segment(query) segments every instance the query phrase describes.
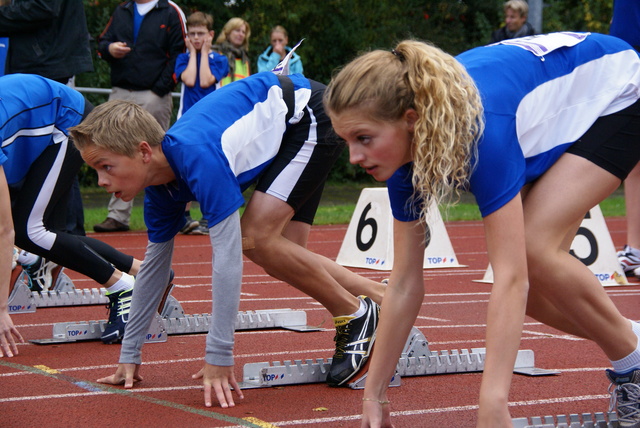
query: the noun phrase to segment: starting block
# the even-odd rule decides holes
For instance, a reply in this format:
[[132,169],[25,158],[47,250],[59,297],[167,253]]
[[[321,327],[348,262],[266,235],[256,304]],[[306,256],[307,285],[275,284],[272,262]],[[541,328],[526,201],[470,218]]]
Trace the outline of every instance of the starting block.
[[[402,376],[417,376],[441,374],[479,372],[483,370],[486,352],[485,348],[475,348],[470,351],[429,351],[427,339],[417,328],[413,327],[397,365],[396,372],[390,383],[390,387],[400,386]],[[241,389],[246,389],[309,383],[324,383],[331,365],[332,359],[313,359],[278,362],[271,364],[267,362],[245,364],[243,371],[243,380],[240,384]],[[514,369],[514,373],[535,376],[558,374],[560,372],[535,368],[533,350],[519,350]],[[367,373],[347,384],[352,389],[364,389]]]
[[[391,270],[393,266],[393,221],[387,188],[364,188],[361,193],[336,260],[338,264],[345,266],[382,270]],[[458,262],[437,205],[433,204],[429,209],[427,217],[427,233],[425,239],[426,244],[423,268],[434,268],[463,267]]]
[[[617,258],[617,253],[600,207],[596,204],[585,216],[577,232],[570,249],[570,253],[584,263],[588,267],[603,286],[614,286],[629,285],[624,272]],[[474,280],[474,282],[493,283],[493,274],[491,265],[489,265],[482,280]]]
[[8,301],[9,309],[9,313],[13,314],[20,313],[34,313],[38,307],[53,307],[108,304],[108,299],[104,288],[77,290],[71,280],[64,272],[64,268],[59,266],[53,275],[55,284],[48,290],[40,292],[30,290],[28,284],[28,279],[25,272],[21,270],[12,275],[12,289]]
[[[208,333],[211,318],[211,314],[199,314],[191,315],[185,314],[181,305],[172,295],[167,295],[161,311],[157,313],[146,336],[145,343],[151,343],[166,342],[168,335]],[[280,328],[302,332],[319,330],[319,328],[306,325],[306,312],[300,310],[282,309],[238,312],[235,330],[246,330]],[[30,340],[36,344],[46,344],[69,343],[88,340],[99,340],[107,324],[107,320],[75,322],[57,323],[53,325],[53,338]]]
[[610,412],[606,414],[600,413],[591,414],[587,413],[579,415],[579,414],[559,415],[557,417],[549,416],[526,418],[516,418],[512,419],[514,428],[617,428],[620,426],[615,412]]

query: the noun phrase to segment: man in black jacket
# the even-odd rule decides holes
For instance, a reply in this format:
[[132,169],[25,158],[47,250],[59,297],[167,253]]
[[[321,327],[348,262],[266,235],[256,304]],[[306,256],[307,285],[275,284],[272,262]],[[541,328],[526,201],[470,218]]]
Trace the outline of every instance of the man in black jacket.
[[[184,14],[174,2],[167,0],[129,0],[117,6],[105,29],[98,39],[98,51],[101,58],[109,62],[111,69],[112,92],[109,99],[120,99],[133,102],[151,113],[158,121],[165,131],[169,128],[172,109],[171,92],[177,83],[174,74],[175,61],[178,55],[184,51],[185,46],[186,22]],[[109,213],[104,222],[93,226],[96,232],[128,231],[132,202],[125,202],[112,196],[109,205]]]
[[85,13],[82,0],[15,0],[10,4],[0,7],[0,37],[9,37],[9,46],[5,74],[21,73],[36,74],[67,84],[71,78],[79,73],[93,71]]

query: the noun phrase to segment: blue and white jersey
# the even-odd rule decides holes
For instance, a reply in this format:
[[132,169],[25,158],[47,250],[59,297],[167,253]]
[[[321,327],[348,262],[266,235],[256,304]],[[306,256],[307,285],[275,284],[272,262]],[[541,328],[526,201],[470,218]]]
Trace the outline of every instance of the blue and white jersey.
[[[478,156],[470,180],[470,189],[476,199],[483,217],[499,209],[517,195],[522,186],[533,181],[547,171],[574,141],[580,138],[598,118],[622,110],[640,99],[640,58],[630,45],[616,38],[599,34],[577,33],[553,33],[553,34],[508,40],[498,44],[476,48],[461,54],[456,59],[464,65],[479,89],[484,109],[485,129],[478,145]],[[404,166],[388,182],[394,217],[403,221],[415,220],[417,216],[405,207],[412,193],[408,166]]]
[[[244,202],[242,194],[270,164],[278,152],[287,126],[286,119],[287,109],[277,75],[270,72],[262,72],[222,87],[199,101],[170,128],[162,143],[162,149],[178,181],[165,185],[147,187],[145,191],[145,221],[148,229],[149,239],[153,242],[164,242],[172,238],[184,224],[184,205],[189,201],[198,200],[202,213],[212,227],[236,211]],[[295,95],[295,111],[288,124],[298,123],[311,96],[310,82],[302,75],[289,75],[294,85]]]
[[1,143],[0,160],[9,185],[19,183],[25,177],[34,161],[41,155],[48,146],[55,144],[68,144],[68,128],[79,124],[82,120],[85,107],[85,99],[80,93],[64,85],[37,75],[19,74],[12,74],[0,77],[0,139]]

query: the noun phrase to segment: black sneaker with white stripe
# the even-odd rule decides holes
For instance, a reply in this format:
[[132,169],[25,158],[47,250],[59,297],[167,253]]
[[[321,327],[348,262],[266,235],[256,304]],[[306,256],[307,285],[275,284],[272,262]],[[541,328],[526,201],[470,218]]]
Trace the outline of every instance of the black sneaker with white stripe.
[[101,339],[103,343],[108,344],[120,343],[124,335],[126,325],[128,321],[133,292],[133,288],[128,290],[107,294],[109,301],[109,318]]
[[328,386],[343,386],[365,365],[375,341],[376,329],[378,324],[379,306],[369,298],[364,296],[358,297],[366,306],[365,314],[357,318],[350,316],[335,317],[334,322],[336,329],[336,335],[334,339],[336,343],[336,349],[327,378]]

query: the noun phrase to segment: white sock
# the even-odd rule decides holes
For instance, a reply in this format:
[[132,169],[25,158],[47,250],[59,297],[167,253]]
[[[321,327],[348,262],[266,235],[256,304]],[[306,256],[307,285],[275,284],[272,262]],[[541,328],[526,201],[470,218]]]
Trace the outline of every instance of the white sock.
[[614,371],[618,373],[622,373],[630,371],[636,369],[640,369],[640,324],[634,321],[629,320],[632,326],[632,329],[638,338],[638,342],[637,346],[635,350],[625,357],[619,360],[611,361],[612,366]]
[[19,252],[17,262],[22,265],[25,266],[31,265],[37,261],[39,256],[35,254],[34,254],[23,250]]
[[132,289],[134,286],[135,280],[133,276],[123,272],[121,278],[115,283],[111,286],[105,289],[107,294],[111,294],[117,292],[126,291]]
[[359,298],[360,306],[358,310],[354,313],[350,315],[356,318],[363,316],[366,312],[366,306],[363,300]]

